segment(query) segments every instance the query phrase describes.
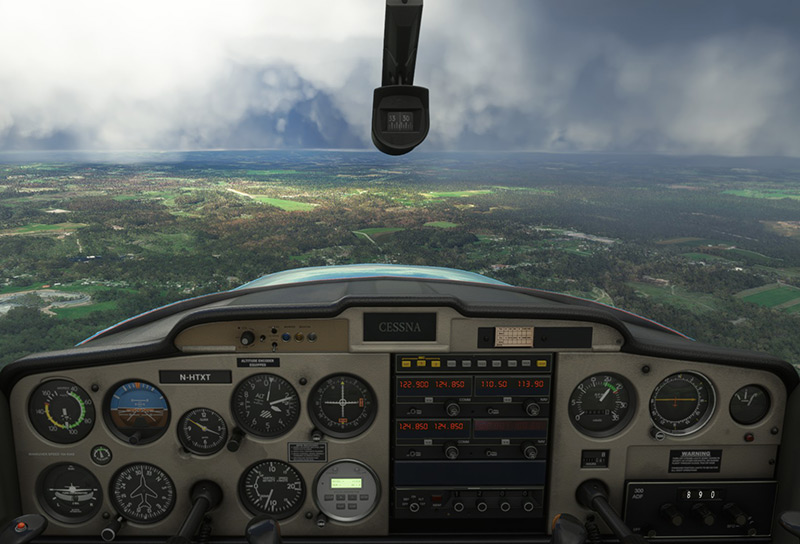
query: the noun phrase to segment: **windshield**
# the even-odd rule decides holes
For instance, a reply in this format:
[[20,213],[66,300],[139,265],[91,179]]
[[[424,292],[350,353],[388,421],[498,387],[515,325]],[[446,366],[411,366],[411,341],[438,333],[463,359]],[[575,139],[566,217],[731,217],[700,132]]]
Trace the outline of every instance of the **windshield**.
[[[401,274],[504,283],[565,293],[641,314],[704,342],[767,352],[800,363],[800,170],[800,61],[796,29],[800,8],[795,2],[684,2],[633,4],[626,2],[428,2],[424,9],[414,83],[430,88],[430,133],[411,154],[393,158],[373,150],[370,134],[372,90],[381,84],[383,3],[351,1],[332,10],[327,2],[245,3],[233,8],[215,4],[142,2],[132,6],[95,2],[48,6],[8,2],[0,7],[0,51],[0,89],[0,366],[35,351],[70,347],[98,330],[161,305],[211,292],[328,277]],[[330,265],[394,265],[330,270]]]

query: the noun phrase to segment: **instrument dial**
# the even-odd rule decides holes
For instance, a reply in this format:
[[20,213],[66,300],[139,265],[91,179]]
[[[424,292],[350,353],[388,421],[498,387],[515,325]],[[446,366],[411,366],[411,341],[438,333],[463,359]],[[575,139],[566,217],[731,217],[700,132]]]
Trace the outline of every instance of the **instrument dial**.
[[232,410],[237,423],[246,431],[261,437],[274,437],[282,435],[290,431],[298,421],[300,410],[300,403],[298,395],[294,388],[287,380],[272,374],[263,373],[251,376],[240,383],[235,390],[232,400]]
[[735,393],[731,399],[729,408],[731,417],[738,423],[744,425],[752,425],[757,423],[763,419],[767,414],[771,406],[771,400],[769,394],[765,388],[759,385],[752,384],[741,388]]
[[155,441],[166,432],[170,417],[169,406],[165,396],[158,388],[144,381],[133,381],[123,383],[116,387],[109,396],[106,403],[108,408],[105,417],[110,429],[120,438],[131,444],[145,444]]
[[614,435],[626,427],[633,417],[635,410],[635,394],[629,381],[621,376],[613,373],[601,373],[590,376],[582,381],[573,391],[570,397],[568,411],[573,425],[583,434],[594,437],[606,437]]
[[309,400],[309,412],[312,420],[320,430],[331,436],[341,438],[347,438],[359,435],[367,429],[375,419],[377,406],[374,393],[367,383],[351,375],[336,375],[323,380],[316,385],[312,391]]
[[174,504],[175,494],[175,487],[169,476],[159,468],[153,465],[145,463],[135,463],[124,467],[118,471],[112,479],[111,488],[111,497],[114,507],[118,513],[130,521],[145,524],[155,523],[164,519],[170,512]]
[[32,424],[39,434],[50,441],[62,444],[74,443],[79,441],[89,434],[93,427],[95,418],[95,409],[91,398],[81,387],[67,380],[50,380],[41,384],[32,394],[29,401],[29,416]]
[[40,504],[48,515],[54,519],[66,523],[79,523],[87,521],[97,514],[102,505],[102,491],[100,483],[90,471],[80,465],[69,463],[60,463],[50,467],[39,477],[38,486],[38,496]]
[[276,460],[264,460],[256,463],[247,469],[240,479],[239,486],[239,492],[240,498],[247,509],[255,515],[267,514],[278,520],[288,518],[297,512],[302,506],[305,499],[305,484],[299,472],[290,465],[282,461]]
[[713,414],[716,400],[715,391],[709,380],[700,373],[692,372],[681,372],[669,376],[657,385],[650,398],[650,413],[653,424],[667,435],[680,436],[691,434],[701,429],[709,420]]
[[225,445],[227,438],[227,426],[222,416],[213,410],[205,408],[196,408],[189,411],[182,416],[178,425],[178,432],[179,440],[186,450],[197,455],[211,455],[221,450]]

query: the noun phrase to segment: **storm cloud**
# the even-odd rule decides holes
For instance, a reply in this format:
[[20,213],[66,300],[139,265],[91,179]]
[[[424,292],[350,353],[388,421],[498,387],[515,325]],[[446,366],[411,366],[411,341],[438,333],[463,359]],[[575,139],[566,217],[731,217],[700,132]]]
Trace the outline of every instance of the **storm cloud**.
[[[631,1],[561,0],[557,2],[429,0],[425,5],[415,83],[431,88],[431,133],[421,149],[487,149],[800,156],[800,4],[795,1]],[[80,0],[67,3],[33,0],[0,3],[0,149],[368,148],[372,89],[379,84],[384,6],[379,0],[267,2],[243,0],[232,3],[146,0],[134,3]]]

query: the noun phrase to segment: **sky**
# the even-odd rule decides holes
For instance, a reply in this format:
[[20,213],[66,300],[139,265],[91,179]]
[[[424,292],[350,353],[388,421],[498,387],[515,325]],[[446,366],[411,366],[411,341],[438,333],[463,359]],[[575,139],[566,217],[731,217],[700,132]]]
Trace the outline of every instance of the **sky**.
[[[427,0],[424,6],[415,84],[430,88],[431,130],[420,150],[504,150],[731,155],[800,156],[800,3],[795,0],[491,0]],[[140,0],[133,2],[101,0],[5,0],[0,3],[0,151],[60,149],[122,150],[290,148],[371,148],[370,131],[372,90],[380,84],[384,3],[380,0],[321,1],[317,0],[270,1]]]

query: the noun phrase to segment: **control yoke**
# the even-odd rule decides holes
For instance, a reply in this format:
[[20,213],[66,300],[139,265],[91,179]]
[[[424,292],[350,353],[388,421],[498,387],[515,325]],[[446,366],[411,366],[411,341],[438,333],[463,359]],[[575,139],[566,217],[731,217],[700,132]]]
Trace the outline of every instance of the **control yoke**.
[[604,483],[599,480],[594,479],[583,482],[576,491],[576,498],[581,505],[595,511],[615,534],[622,544],[646,544],[647,542],[642,536],[634,533],[630,529],[611,506],[608,500],[608,490]]
[[427,135],[429,127],[429,89],[413,85],[414,75],[423,5],[422,0],[387,0],[384,36],[382,79],[381,87],[375,89],[373,98],[372,137],[374,145],[384,153],[392,155],[401,155],[409,152],[422,142]]

